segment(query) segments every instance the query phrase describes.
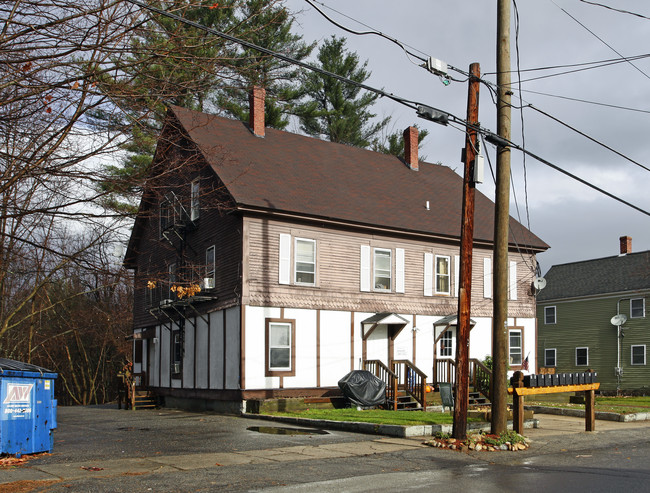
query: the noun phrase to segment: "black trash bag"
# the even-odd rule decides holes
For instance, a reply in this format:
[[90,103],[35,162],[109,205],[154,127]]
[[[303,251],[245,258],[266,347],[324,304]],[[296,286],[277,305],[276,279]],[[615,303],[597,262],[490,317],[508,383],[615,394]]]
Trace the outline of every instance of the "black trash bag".
[[354,370],[349,373],[338,382],[339,387],[345,396],[353,405],[365,407],[370,407],[379,405],[385,403],[386,384],[370,372],[365,370]]

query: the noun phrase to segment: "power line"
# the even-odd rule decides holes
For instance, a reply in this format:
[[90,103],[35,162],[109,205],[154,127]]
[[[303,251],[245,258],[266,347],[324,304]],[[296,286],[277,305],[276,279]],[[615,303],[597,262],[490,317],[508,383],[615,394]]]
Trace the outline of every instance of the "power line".
[[[624,58],[626,58],[614,48],[595,33],[585,25],[572,15],[565,9],[561,7],[553,0],[550,1],[582,27],[595,37],[602,43],[613,51],[618,55]],[[650,78],[650,76],[643,71],[633,63],[629,60],[627,60],[628,63],[647,78]]]
[[578,0],[584,3],[600,7],[621,13],[627,14],[641,18],[650,20],[650,17],[634,12],[616,8],[603,4],[595,2],[584,0]]

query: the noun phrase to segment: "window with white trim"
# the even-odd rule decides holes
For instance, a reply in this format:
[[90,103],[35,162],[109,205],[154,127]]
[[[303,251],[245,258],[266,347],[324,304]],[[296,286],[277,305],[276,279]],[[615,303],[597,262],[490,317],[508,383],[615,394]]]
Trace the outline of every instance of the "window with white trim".
[[182,346],[181,335],[180,330],[174,330],[172,333],[172,351],[171,372],[173,377],[178,378],[181,372],[182,358]]
[[372,247],[368,245],[360,245],[360,291],[365,292],[371,291],[380,292],[386,292],[405,293],[405,250],[402,248],[396,248],[393,250],[388,248]]
[[441,358],[451,358],[455,357],[455,340],[454,333],[452,329],[447,329],[440,337],[437,347],[437,356]]
[[295,320],[279,319],[266,319],[266,376],[291,376],[295,375]]
[[630,299],[630,312],[631,318],[641,318],[645,317],[645,298],[638,298],[636,299]]
[[315,285],[316,259],[316,241],[311,239],[296,238],[294,244],[294,281],[296,284]]
[[646,345],[631,345],[631,365],[646,365]]
[[586,366],[589,364],[588,361],[588,347],[577,347],[576,350],[576,356],[575,360],[576,362],[576,366]]
[[556,306],[548,306],[544,307],[544,323],[547,324],[556,324]]
[[517,271],[517,261],[510,261],[509,263],[508,276],[509,280],[508,291],[508,298],[511,300],[518,300]]
[[510,366],[518,366],[522,365],[522,329],[509,329],[509,362]]
[[213,245],[206,249],[205,270],[204,284],[203,289],[213,289],[215,286],[216,277],[215,279],[216,270],[215,263],[216,263],[215,252],[215,246]]
[[392,278],[392,251],[388,249],[375,248],[373,251],[373,285],[375,290],[386,291],[390,291],[392,286],[391,282]]
[[279,260],[278,267],[279,275],[278,280],[279,284],[290,284],[308,286],[315,286],[317,283],[317,248],[315,239],[301,238],[297,237],[292,240],[292,235],[283,233],[279,235]]
[[450,256],[441,256],[435,255],[435,294],[450,294]]
[[549,367],[555,367],[556,365],[556,349],[554,348],[546,348],[544,354],[544,366]]
[[483,261],[483,294],[484,298],[492,298],[492,289],[493,285],[492,272],[492,258],[486,257]]
[[198,219],[200,214],[200,203],[199,199],[200,193],[200,183],[199,179],[191,181],[190,188],[190,220],[194,221]]

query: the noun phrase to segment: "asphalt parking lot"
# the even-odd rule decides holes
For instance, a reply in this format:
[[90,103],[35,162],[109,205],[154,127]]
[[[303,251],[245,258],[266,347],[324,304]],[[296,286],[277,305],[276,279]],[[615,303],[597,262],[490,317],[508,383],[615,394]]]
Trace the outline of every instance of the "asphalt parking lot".
[[[330,430],[319,433],[279,434],[262,432],[298,427],[259,419],[167,409],[131,411],[117,409],[113,406],[60,407],[52,454],[37,455],[20,467],[0,468],[0,493],[36,491],[130,491],[257,491],[280,484],[306,484],[314,478],[344,478],[376,471],[397,470],[426,470],[476,465],[488,461],[488,455],[445,452],[425,446],[422,437],[398,438]],[[531,448],[525,452],[489,454],[489,463],[508,465],[535,457],[552,463],[558,453],[599,449],[604,450],[632,440],[650,441],[650,422],[633,423],[597,422],[597,432],[584,433],[584,419],[561,416],[538,415],[541,427],[526,432],[533,441]]]

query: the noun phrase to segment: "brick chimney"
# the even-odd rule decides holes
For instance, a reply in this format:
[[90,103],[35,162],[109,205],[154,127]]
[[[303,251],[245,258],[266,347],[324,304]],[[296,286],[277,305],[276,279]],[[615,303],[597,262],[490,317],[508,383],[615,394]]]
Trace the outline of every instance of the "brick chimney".
[[249,96],[249,127],[253,134],[259,137],[265,137],[265,89],[260,87],[254,86]]
[[624,255],[630,253],[632,253],[632,238],[629,236],[621,236],[619,240],[620,242],[620,255]]
[[419,170],[418,147],[418,130],[415,126],[410,126],[405,129],[403,134],[405,150],[405,159],[406,163],[410,169],[417,171]]

